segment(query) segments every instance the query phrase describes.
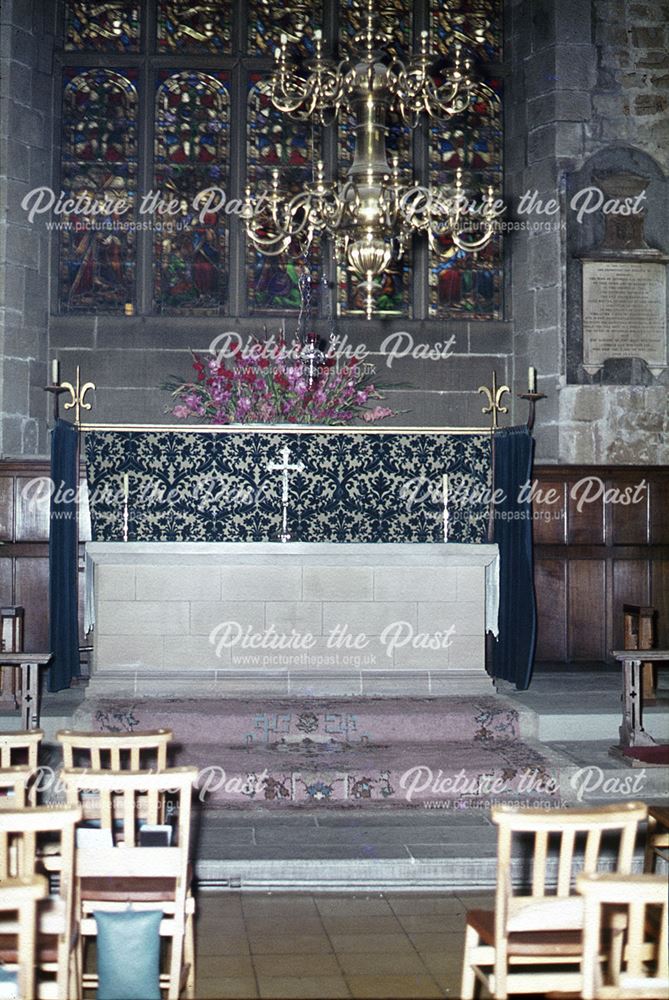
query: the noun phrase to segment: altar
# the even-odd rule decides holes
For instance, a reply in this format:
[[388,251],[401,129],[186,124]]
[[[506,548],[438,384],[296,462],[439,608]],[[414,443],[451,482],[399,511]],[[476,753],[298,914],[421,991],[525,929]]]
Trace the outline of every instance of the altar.
[[294,542],[287,544],[267,542],[93,542],[87,544],[88,582],[87,602],[94,635],[90,697],[126,695],[176,697],[409,695],[414,696],[492,693],[492,684],[485,670],[485,633],[496,634],[499,593],[499,557],[496,545],[480,544]]

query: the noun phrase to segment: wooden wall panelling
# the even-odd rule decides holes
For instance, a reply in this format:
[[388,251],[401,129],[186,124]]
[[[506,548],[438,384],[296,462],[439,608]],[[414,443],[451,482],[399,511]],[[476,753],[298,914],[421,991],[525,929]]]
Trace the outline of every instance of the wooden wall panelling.
[[650,605],[650,564],[648,560],[628,559],[615,559],[611,562],[613,594],[612,607],[613,615],[612,648],[624,649],[623,632],[623,607],[624,603],[645,606]]
[[669,545],[669,475],[666,478],[650,482],[650,540],[653,545]]
[[669,648],[669,559],[654,561],[651,566],[651,597],[650,604],[656,608],[657,612],[656,627],[657,627],[656,644],[657,648],[665,649]]
[[567,562],[563,559],[546,559],[538,559],[535,565],[535,589],[537,600],[537,612],[540,625],[538,630],[536,658],[540,661],[562,661],[567,659]]
[[605,511],[603,499],[603,489],[598,481],[598,476],[586,476],[571,480],[566,484],[568,489],[568,514],[567,537],[569,544],[584,544],[588,545],[605,544]]
[[566,519],[567,485],[564,481],[556,480],[552,481],[547,479],[542,481],[533,504],[533,536],[535,544],[564,544],[566,540]]
[[14,511],[14,496],[13,479],[8,476],[0,476],[0,541],[11,541],[13,537]]
[[[621,502],[611,502],[605,507],[609,521],[610,538],[613,545],[645,545],[649,543],[649,516],[650,488],[648,480],[645,476],[623,475],[609,479],[607,485],[611,492],[611,496]],[[624,502],[628,497],[630,504]]]
[[567,654],[569,660],[600,660],[605,644],[607,616],[606,599],[606,563],[604,559],[573,559],[567,563],[568,581],[568,602],[566,612],[567,620],[568,642]]
[[25,649],[31,651],[45,651],[49,649],[48,614],[48,556],[41,557],[17,558],[15,565],[15,600],[11,602],[25,607]]

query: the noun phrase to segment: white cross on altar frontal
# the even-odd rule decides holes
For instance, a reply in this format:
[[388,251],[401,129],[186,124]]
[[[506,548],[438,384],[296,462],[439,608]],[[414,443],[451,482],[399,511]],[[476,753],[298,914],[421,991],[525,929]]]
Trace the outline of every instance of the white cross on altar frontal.
[[278,471],[282,472],[282,530],[280,536],[280,540],[284,543],[291,540],[291,535],[288,529],[289,474],[291,471],[300,472],[304,471],[304,466],[302,462],[298,462],[294,464],[290,464],[291,453],[288,445],[284,445],[281,451],[282,463],[270,462],[267,467],[269,472],[273,472]]

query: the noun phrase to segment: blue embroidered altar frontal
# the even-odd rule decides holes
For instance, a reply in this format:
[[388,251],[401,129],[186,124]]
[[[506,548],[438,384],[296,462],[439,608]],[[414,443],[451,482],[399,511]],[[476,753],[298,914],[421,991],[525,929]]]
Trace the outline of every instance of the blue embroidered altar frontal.
[[491,469],[490,434],[371,433],[308,431],[301,428],[299,433],[253,430],[224,433],[157,431],[94,431],[86,433],[86,457],[93,540],[120,541],[124,538],[124,515],[127,495],[127,539],[139,541],[273,541],[281,530],[282,473],[268,471],[269,463],[280,463],[283,445],[290,447],[290,465],[303,465],[303,471],[290,471],[289,527],[294,540],[349,542],[444,542],[443,476],[448,475],[448,541],[466,543],[485,542],[486,536]]

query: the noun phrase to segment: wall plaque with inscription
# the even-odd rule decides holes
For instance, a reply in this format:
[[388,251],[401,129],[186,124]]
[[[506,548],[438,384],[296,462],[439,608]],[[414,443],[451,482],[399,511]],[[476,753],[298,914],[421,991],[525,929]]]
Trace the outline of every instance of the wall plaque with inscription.
[[634,260],[583,260],[583,367],[593,375],[607,359],[636,357],[644,359],[652,371],[658,372],[667,366],[667,318],[666,263]]

